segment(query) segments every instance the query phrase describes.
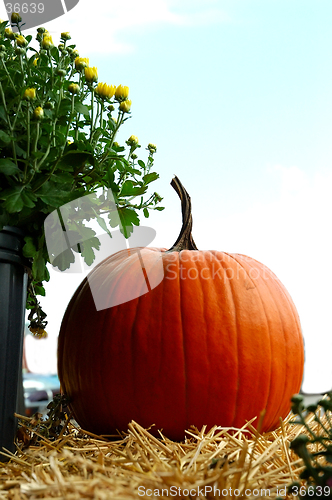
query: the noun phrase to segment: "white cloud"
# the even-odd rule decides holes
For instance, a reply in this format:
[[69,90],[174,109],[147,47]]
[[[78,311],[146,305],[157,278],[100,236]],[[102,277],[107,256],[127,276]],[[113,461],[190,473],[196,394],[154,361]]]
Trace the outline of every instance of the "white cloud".
[[[62,31],[70,31],[73,41],[82,54],[100,53],[107,54],[132,52],[135,48],[131,34],[138,28],[142,28],[141,33],[148,29],[163,26],[184,26],[203,25],[222,22],[228,19],[224,12],[217,7],[215,0],[209,1],[197,0],[189,3],[185,0],[131,0],[123,0],[119,2],[80,0],[79,4],[65,15],[45,24],[57,44],[59,36]],[[25,34],[35,34],[35,28]]]

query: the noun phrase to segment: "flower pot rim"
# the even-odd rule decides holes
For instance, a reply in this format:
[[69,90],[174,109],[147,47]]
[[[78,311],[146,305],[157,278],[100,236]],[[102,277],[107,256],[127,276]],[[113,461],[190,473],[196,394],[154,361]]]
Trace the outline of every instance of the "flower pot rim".
[[[24,257],[22,253],[23,241],[21,249],[20,247],[21,245],[18,241],[18,239],[22,241],[26,233],[20,228],[13,226],[4,226],[2,230],[0,230],[0,263],[9,263],[19,265],[24,267],[28,273],[31,268],[31,264],[29,260]],[[6,239],[4,245],[1,241],[1,234],[6,235],[4,234],[11,235],[13,238],[14,246],[7,244]]]

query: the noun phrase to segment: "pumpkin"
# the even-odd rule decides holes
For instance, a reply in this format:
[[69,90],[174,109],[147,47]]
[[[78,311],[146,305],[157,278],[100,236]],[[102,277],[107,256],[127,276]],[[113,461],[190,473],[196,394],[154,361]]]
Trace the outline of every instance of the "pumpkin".
[[[82,428],[96,434],[109,435],[126,430],[131,419],[146,427],[154,424],[152,432],[162,429],[164,434],[173,440],[182,440],[191,424],[199,428],[206,426],[240,427],[265,411],[261,431],[274,430],[290,411],[290,399],[300,388],[303,374],[304,358],[303,341],[299,319],[294,303],[284,286],[266,266],[247,256],[216,251],[198,251],[191,234],[192,222],[190,197],[176,176],[171,183],[181,198],[183,226],[178,239],[171,249],[141,248],[141,259],[132,259],[137,249],[121,251],[110,256],[92,270],[88,279],[84,279],[69,303],[61,325],[58,347],[58,372],[63,393],[68,397],[73,415]],[[90,286],[99,287],[101,296],[120,297],[117,305],[97,311]],[[164,276],[158,286],[142,289],[142,258],[150,280],[162,261]],[[121,294],[128,289],[135,290],[134,298],[121,303]]]

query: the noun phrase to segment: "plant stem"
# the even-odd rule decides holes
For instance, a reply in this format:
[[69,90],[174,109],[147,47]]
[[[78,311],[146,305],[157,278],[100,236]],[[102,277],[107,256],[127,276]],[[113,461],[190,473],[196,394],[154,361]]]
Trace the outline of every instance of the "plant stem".
[[171,185],[175,190],[180,198],[181,202],[182,218],[182,227],[179,235],[174,245],[166,252],[172,252],[176,251],[179,252],[182,250],[198,250],[191,234],[193,221],[192,222],[191,205],[191,200],[189,195],[176,175],[171,181]]
[[91,87],[91,121],[90,138],[90,144],[93,135],[94,125],[94,90],[92,86]]
[[30,110],[28,105],[27,110],[27,157],[29,160],[30,152]]
[[[37,151],[37,146],[39,138],[40,129],[40,125],[39,121],[37,121],[36,126],[36,135],[33,146],[33,153],[36,153]],[[34,167],[35,173],[37,170],[37,158],[35,158],[34,161]]]
[[5,63],[3,59],[1,59],[4,69],[9,80],[11,85],[12,85],[13,89],[16,90],[15,87],[15,86],[11,77],[8,71]]

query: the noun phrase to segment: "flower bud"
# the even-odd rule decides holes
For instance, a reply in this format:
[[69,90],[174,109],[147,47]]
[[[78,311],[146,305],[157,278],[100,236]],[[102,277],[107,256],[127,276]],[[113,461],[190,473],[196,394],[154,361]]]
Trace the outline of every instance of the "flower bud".
[[85,75],[86,81],[90,83],[97,82],[98,80],[98,74],[97,67],[85,67]]
[[44,116],[44,112],[43,108],[39,106],[34,109],[33,116],[36,120],[41,120]]
[[132,153],[131,156],[132,159],[135,160],[139,157],[134,153]]
[[14,12],[11,15],[11,23],[13,24],[17,24],[21,22],[22,20],[21,16],[18,13]]
[[78,71],[82,70],[87,67],[88,67],[89,63],[89,58],[76,57],[74,63],[75,61],[75,67]]
[[6,47],[4,45],[0,45],[0,52],[5,52],[6,51]]
[[52,38],[50,35],[44,35],[43,39],[41,43],[42,48],[46,50],[52,49],[54,46]]
[[36,89],[34,88],[27,88],[24,93],[23,95],[23,99],[28,100],[32,100],[36,98]]
[[56,71],[56,74],[61,77],[62,77],[66,76],[67,72],[65,69],[58,68]]
[[35,58],[33,61],[33,66],[37,67],[39,58]]
[[157,150],[157,149],[156,145],[149,143],[147,147],[148,151],[149,149],[150,154],[152,154],[156,152]]
[[28,45],[28,41],[26,39],[23,35],[19,35],[16,39],[16,42],[19,47],[26,47]]
[[129,95],[129,88],[128,86],[124,86],[120,85],[116,88],[115,95],[115,99],[120,102],[121,102],[127,99]]
[[5,29],[5,37],[6,37],[12,40],[15,39],[15,36],[11,28],[9,27]]
[[131,104],[132,104],[131,100],[125,100],[120,103],[119,109],[125,113],[129,113],[131,108]]
[[58,49],[62,52],[65,48],[64,44],[59,44],[58,47]]
[[38,29],[37,27],[37,32],[40,34],[42,34],[48,31],[43,27],[39,27]]
[[71,83],[68,87],[68,91],[72,93],[73,94],[78,94],[80,90],[80,88],[79,84],[73,83]]
[[44,108],[47,109],[54,109],[55,107],[55,106],[54,102],[50,101],[49,101],[45,103]]
[[[68,51],[70,54],[73,60],[74,59],[77,57],[79,57],[79,51],[76,49],[71,49],[72,48],[68,47]],[[70,52],[70,49],[72,50]]]
[[15,52],[18,55],[22,55],[26,53],[26,49],[22,47],[16,47]]
[[114,111],[115,107],[113,105],[109,105],[107,108],[110,112]]
[[126,142],[127,145],[130,146],[137,146],[139,144],[139,140],[138,140],[137,136],[133,135],[132,134]]
[[69,33],[70,32],[62,32],[61,35],[61,40],[62,40],[66,41],[71,39],[71,37]]

